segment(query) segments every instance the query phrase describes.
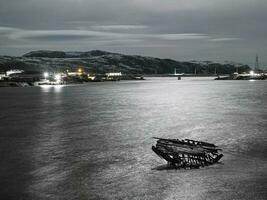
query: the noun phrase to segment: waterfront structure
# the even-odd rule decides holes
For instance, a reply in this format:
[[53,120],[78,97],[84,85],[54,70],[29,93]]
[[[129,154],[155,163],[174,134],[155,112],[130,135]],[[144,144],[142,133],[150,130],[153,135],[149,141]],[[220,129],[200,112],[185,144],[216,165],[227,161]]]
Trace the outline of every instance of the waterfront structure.
[[106,73],[106,80],[120,80],[121,76],[122,78],[122,73],[120,72],[113,72],[109,73]]
[[6,71],[6,76],[9,76],[13,74],[19,74],[24,72],[24,70],[14,69]]
[[[174,70],[174,74],[172,75],[176,76],[180,77],[185,74],[183,73],[177,73],[177,69],[175,67]],[[173,74],[169,74],[171,75]]]
[[67,71],[67,75],[70,76],[80,76],[84,74],[83,70],[79,68],[77,71]]
[[0,80],[2,80],[7,77],[5,72],[0,72]]
[[222,77],[218,76],[218,77],[214,79],[217,80],[265,80],[266,78],[266,74],[262,73],[258,73],[252,70],[248,73],[244,73],[240,74],[236,72],[230,75],[231,76],[226,76]]
[[259,69],[259,60],[258,55],[256,55],[255,64],[254,70],[256,73]]

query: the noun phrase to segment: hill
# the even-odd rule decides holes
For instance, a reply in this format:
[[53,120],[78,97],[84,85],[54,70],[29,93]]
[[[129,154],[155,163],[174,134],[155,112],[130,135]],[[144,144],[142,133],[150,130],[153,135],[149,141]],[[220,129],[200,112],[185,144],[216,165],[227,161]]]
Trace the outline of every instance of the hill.
[[127,55],[97,50],[82,52],[73,52],[55,51],[41,50],[39,51],[34,51],[27,53],[20,57],[0,56],[0,71],[5,71],[11,69],[22,69],[28,71],[44,71],[48,70],[53,71],[75,70],[79,67],[82,67],[85,71],[93,73],[104,73],[114,71],[120,71],[125,74],[173,74],[176,67],[176,73],[184,73],[191,74],[195,73],[195,68],[198,74],[214,74],[216,67],[216,72],[219,74],[229,74],[235,72],[238,66],[239,72],[248,71],[250,66],[230,62],[224,63],[217,63],[209,61],[200,62],[196,61],[189,61],[183,62],[170,59],[164,59],[134,55]]

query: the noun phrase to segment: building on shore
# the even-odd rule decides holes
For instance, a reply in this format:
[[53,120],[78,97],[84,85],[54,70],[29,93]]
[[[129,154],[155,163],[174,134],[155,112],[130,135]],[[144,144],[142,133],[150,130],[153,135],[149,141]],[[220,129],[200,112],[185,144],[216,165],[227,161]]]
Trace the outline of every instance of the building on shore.
[[112,80],[116,81],[121,79],[122,75],[122,73],[120,72],[112,72],[110,73],[106,73],[106,80]]
[[36,71],[30,71],[24,72],[24,71],[20,73],[13,73],[8,75],[9,80],[19,82],[36,82],[41,80],[43,76],[44,75],[40,72]]
[[3,79],[7,78],[6,73],[5,72],[1,72],[0,70],[0,80],[5,80]]

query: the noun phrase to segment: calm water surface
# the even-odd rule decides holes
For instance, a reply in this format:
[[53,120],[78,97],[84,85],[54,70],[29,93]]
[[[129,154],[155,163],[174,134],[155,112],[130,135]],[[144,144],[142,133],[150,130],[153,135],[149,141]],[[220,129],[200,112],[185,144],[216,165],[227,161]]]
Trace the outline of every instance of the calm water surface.
[[[150,78],[145,81],[130,81],[95,83],[71,86],[54,86],[23,88],[0,88],[0,199],[123,199],[201,199],[243,199],[248,200],[252,199],[263,200],[267,199],[267,81],[214,81],[208,78],[198,79],[185,79],[179,82],[174,78]],[[166,163],[152,152],[151,147],[155,142],[153,136],[176,138],[188,138],[215,143],[223,148],[224,152],[222,163],[196,170],[157,170]]]

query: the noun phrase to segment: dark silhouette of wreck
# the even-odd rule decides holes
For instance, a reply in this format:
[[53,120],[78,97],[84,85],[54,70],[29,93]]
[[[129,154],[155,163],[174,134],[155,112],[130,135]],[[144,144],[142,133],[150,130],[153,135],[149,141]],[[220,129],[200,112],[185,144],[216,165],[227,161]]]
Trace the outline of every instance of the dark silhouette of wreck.
[[218,152],[223,151],[213,144],[205,142],[198,141],[186,139],[182,140],[176,139],[168,139],[153,137],[158,140],[155,146],[152,146],[152,150],[160,157],[166,160],[169,166],[177,169],[182,168],[198,168],[206,166],[211,165],[218,162],[224,155]]

